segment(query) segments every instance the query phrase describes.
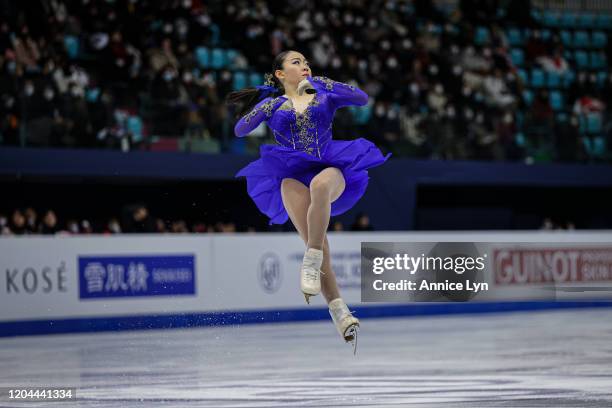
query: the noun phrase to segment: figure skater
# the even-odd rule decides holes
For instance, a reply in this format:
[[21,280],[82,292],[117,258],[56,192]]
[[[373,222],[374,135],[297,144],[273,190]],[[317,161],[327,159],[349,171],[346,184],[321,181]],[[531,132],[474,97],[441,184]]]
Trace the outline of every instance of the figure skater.
[[272,74],[266,74],[266,84],[230,93],[227,97],[228,104],[243,106],[238,112],[239,119],[234,130],[237,137],[244,137],[265,120],[272,131],[277,144],[260,146],[260,159],[252,162],[238,172],[236,177],[246,177],[248,192],[260,211],[269,217],[271,224],[284,224],[289,217],[306,246],[300,273],[301,288],[306,300],[322,291],[327,302],[332,319],[339,333],[346,342],[351,342],[355,353],[359,320],[353,316],[340,295],[330,260],[330,250],[326,233],[331,215],[338,215],[350,209],[363,195],[369,182],[367,169],[383,164],[391,154],[384,156],[374,144],[362,138],[349,141],[332,141],[332,120],[336,109],[351,105],[364,106],[368,100],[368,95],[356,87],[319,76],[313,78],[309,63],[301,53],[294,51],[284,51],[274,58]]

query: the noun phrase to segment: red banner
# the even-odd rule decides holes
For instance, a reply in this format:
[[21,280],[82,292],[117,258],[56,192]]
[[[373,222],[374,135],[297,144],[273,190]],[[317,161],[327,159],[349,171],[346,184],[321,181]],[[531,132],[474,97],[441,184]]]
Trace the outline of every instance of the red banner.
[[516,285],[546,283],[606,281],[612,281],[612,248],[538,248],[534,249],[496,248],[493,252],[493,267],[495,278],[495,283],[499,285]]

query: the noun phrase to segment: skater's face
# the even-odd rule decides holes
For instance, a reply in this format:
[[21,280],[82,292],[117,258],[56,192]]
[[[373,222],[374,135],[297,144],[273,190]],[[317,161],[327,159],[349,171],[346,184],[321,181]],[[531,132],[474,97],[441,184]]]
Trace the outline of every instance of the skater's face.
[[298,84],[307,77],[312,75],[312,74],[308,60],[300,53],[292,51],[287,54],[287,55],[283,63],[283,70],[276,70],[275,74],[283,84],[285,88],[290,88],[297,89]]

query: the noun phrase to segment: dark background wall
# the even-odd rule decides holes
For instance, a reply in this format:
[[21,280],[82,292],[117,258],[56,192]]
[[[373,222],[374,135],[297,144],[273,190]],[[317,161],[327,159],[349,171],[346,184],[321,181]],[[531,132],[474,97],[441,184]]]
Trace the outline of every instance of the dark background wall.
[[[538,228],[546,216],[562,223],[571,222],[578,228],[612,228],[612,167],[600,165],[532,165],[500,163],[425,161],[394,159],[370,172],[370,184],[364,197],[352,210],[336,218],[349,226],[359,212],[366,212],[377,230],[529,229]],[[255,157],[142,152],[124,153],[105,151],[34,149],[6,149],[0,149],[0,212],[8,213],[12,208],[30,205],[55,208],[59,215],[102,219],[119,214],[124,204],[142,202],[147,204],[155,216],[207,222],[232,221],[243,227],[253,226],[260,230],[268,230],[266,217],[260,214],[246,193],[246,181],[232,177],[236,172]],[[274,229],[291,229],[290,225]]]

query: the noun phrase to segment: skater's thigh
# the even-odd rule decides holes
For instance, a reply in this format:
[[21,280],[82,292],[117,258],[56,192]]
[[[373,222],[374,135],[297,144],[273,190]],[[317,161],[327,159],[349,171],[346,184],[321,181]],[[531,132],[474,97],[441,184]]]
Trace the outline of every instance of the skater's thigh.
[[333,202],[339,198],[345,188],[345,179],[340,169],[333,167],[328,167],[317,174],[312,180],[310,184],[310,189],[312,190],[318,188],[325,188],[330,194],[330,201]]
[[308,241],[307,214],[310,203],[311,202],[309,188],[299,181],[291,178],[286,178],[282,180],[281,187],[281,194],[284,206],[293,224],[301,237],[306,244]]

